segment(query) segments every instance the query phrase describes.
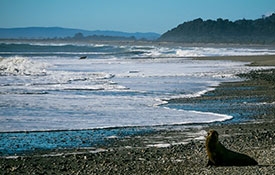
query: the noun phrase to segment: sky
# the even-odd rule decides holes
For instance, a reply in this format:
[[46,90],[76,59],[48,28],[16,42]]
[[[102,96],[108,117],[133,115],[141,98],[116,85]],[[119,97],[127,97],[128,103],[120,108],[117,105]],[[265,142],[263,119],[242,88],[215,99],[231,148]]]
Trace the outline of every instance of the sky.
[[232,21],[239,19],[257,19],[264,15],[268,15],[275,12],[275,0],[0,0],[0,28],[27,27],[60,27],[81,29],[90,30],[111,30],[129,32],[155,32],[161,34],[175,27],[184,22],[193,20],[200,17],[204,20],[210,19],[215,20],[218,18],[228,19]]

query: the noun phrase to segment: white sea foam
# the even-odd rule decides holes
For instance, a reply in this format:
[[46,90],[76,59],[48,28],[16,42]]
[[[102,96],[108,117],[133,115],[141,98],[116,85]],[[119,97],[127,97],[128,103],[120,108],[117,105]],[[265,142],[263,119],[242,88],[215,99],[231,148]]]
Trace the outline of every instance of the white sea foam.
[[[201,62],[182,59],[128,60],[85,60],[85,62],[78,60],[50,60],[51,67],[47,70],[47,75],[38,77],[35,79],[25,77],[23,83],[28,83],[28,86],[12,86],[18,91],[23,88],[26,92],[34,94],[32,96],[24,95],[20,95],[20,102],[17,94],[13,94],[8,86],[2,87],[2,91],[6,87],[7,94],[0,103],[3,107],[6,104],[16,107],[13,109],[15,116],[8,116],[2,115],[1,122],[6,124],[2,127],[2,131],[27,130],[41,130],[64,129],[76,129],[99,128],[134,126],[154,126],[196,123],[206,123],[230,119],[230,117],[211,113],[198,113],[191,111],[178,110],[166,108],[154,105],[156,103],[155,99],[159,99],[172,98],[176,96],[173,90],[178,89],[179,92],[185,91],[188,94],[182,94],[186,97],[189,93],[193,96],[197,96],[205,93],[205,88],[221,80],[214,80],[210,75],[200,76],[191,76],[209,70],[208,66],[212,65],[211,71],[223,69],[219,64],[212,64],[215,62]],[[99,94],[89,94],[88,91],[104,91],[103,95]],[[35,94],[38,91],[51,92],[45,95]],[[128,72],[135,69],[140,71],[134,75]],[[115,91],[122,93],[116,96]],[[225,69],[231,63],[223,66]],[[209,82],[205,81],[209,76]],[[15,115],[20,113],[20,117]],[[138,95],[130,95],[134,93]]]
[[[20,111],[21,116],[17,116],[1,117],[1,124],[5,123],[1,129],[1,131],[13,131],[36,130],[53,130],[99,128],[120,127],[139,126],[156,126],[180,124],[205,123],[209,123],[215,121],[222,121],[232,118],[228,116],[211,113],[200,113],[191,111],[177,110],[158,107],[158,108],[147,107],[141,105],[142,100],[134,99],[120,98],[120,104],[114,105],[112,104],[119,99],[107,97],[109,98],[100,99],[96,97],[90,98],[77,96],[77,100],[73,97],[64,96],[63,99],[58,99],[53,96],[49,99],[39,99],[38,101],[39,96],[37,96],[31,99],[36,101],[32,102],[25,98],[20,99],[25,102],[16,104],[19,106],[31,109],[38,108],[43,108],[38,111]],[[79,114],[75,113],[70,115],[70,111],[75,109],[83,111]],[[43,112],[44,116],[31,116],[35,113]],[[50,110],[60,111],[63,115],[54,114]],[[28,106],[24,106],[26,102],[28,102]],[[42,103],[46,107],[42,107]]]
[[190,98],[199,97],[207,93],[207,92],[215,90],[215,88],[207,88],[207,89],[199,91],[194,93],[188,94],[182,94],[174,96],[170,96],[170,98],[174,99],[179,98]]
[[26,58],[18,56],[13,56],[15,57],[6,58],[1,61],[0,62],[0,75],[45,75],[46,73],[46,68],[49,66],[45,63],[43,63],[32,61]]
[[[24,52],[27,56],[13,56],[0,61],[0,70],[1,74],[0,79],[0,106],[4,110],[0,110],[0,131],[42,130],[63,129],[83,129],[134,126],[155,126],[181,124],[206,123],[231,119],[232,116],[220,114],[180,110],[168,108],[162,105],[172,98],[186,98],[200,96],[211,90],[221,82],[239,80],[233,75],[240,72],[246,72],[255,68],[248,68],[243,65],[246,63],[227,61],[206,61],[192,60],[185,57],[217,55],[266,54],[274,53],[274,50],[252,49],[183,47],[172,48],[168,47],[146,46],[117,46],[107,51],[103,49],[95,58],[88,58],[84,60],[79,60],[76,55],[95,54],[85,51],[68,52],[61,50],[48,56],[41,52]],[[105,45],[91,45],[88,47],[105,47]],[[106,57],[101,54],[110,53]]]
[[85,43],[69,42],[14,42],[17,44],[26,44],[34,46],[58,46],[56,47],[61,46],[86,46],[97,47],[101,47],[110,46],[107,44],[99,44],[89,43]]
[[271,49],[253,48],[221,48],[201,47],[178,47],[174,48],[164,47],[155,47],[150,50],[145,53],[144,56],[153,57],[196,57],[217,56],[235,56],[256,55],[268,55],[275,54],[275,50]]
[[[169,143],[167,143],[166,138],[167,137],[159,138],[156,140],[154,138],[148,141],[147,147],[153,147],[162,148],[169,147],[174,145],[178,145],[187,144],[191,142],[189,141],[196,140],[205,140],[205,137],[207,133],[205,130],[201,130],[197,132],[191,132],[187,130],[183,132],[182,133],[184,139],[180,142],[176,142],[169,140]],[[182,161],[180,160],[175,160],[178,161]]]

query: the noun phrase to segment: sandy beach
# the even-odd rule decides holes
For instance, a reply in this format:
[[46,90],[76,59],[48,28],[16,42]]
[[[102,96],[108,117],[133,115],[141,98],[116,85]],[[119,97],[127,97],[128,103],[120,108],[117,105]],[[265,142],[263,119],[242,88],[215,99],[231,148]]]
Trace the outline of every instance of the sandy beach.
[[[251,112],[251,115],[244,117],[240,116],[238,120],[199,125],[184,126],[170,126],[152,133],[120,139],[111,138],[107,145],[91,148],[86,148],[71,150],[36,151],[30,155],[20,156],[0,157],[0,168],[1,174],[231,174],[275,174],[275,97],[274,93],[275,81],[275,70],[270,70],[266,71],[262,70],[240,75],[247,79],[241,82],[223,83],[213,91],[211,91],[202,96],[188,99],[173,99],[177,103],[198,103],[202,101],[210,103],[213,100],[220,100],[221,103],[230,103],[226,99],[236,99],[241,98],[252,99],[256,98],[261,100],[253,106],[242,102],[242,104],[232,110],[242,113]],[[220,141],[228,148],[248,155],[254,158],[260,164],[257,166],[233,167],[206,167],[207,161],[205,146],[205,135],[209,129],[216,129],[220,135]],[[250,62],[252,66],[275,66],[275,56],[270,56],[215,57],[199,58],[200,59],[208,59],[228,60]]]

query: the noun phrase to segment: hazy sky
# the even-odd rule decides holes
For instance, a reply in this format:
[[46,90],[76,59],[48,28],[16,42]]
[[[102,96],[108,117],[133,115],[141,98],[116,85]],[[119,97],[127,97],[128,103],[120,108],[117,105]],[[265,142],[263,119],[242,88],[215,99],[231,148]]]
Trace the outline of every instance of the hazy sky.
[[231,20],[244,19],[255,19],[259,18],[263,15],[275,12],[275,0],[0,0],[0,28],[41,26],[42,27],[50,27],[54,26],[92,30],[115,30],[129,32],[152,32],[163,33],[181,23],[195,19],[200,17],[204,20],[222,18]]

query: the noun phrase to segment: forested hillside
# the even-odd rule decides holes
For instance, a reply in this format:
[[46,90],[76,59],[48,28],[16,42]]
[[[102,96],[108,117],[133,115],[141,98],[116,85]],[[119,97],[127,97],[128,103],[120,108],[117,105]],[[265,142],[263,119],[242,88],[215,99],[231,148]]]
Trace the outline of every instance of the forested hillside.
[[175,28],[163,34],[159,39],[159,41],[177,42],[190,43],[238,43],[242,44],[246,43],[257,44],[275,44],[275,12],[271,16],[267,17],[263,16],[262,18],[254,20],[248,20],[244,19],[235,21],[233,22],[226,19],[208,20],[205,21],[200,18],[189,22],[185,22],[181,24]]

